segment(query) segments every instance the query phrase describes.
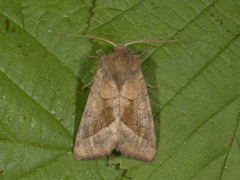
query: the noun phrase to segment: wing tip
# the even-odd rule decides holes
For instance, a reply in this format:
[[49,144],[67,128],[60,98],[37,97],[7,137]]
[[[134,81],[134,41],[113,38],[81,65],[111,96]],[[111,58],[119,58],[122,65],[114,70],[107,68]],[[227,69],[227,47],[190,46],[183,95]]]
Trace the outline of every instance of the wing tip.
[[76,160],[86,160],[91,159],[98,158],[111,154],[111,153],[114,148],[114,147],[109,146],[107,147],[100,146],[92,147],[93,148],[88,147],[84,146],[86,147],[79,145],[81,146],[74,147],[74,156]]
[[117,149],[119,151],[124,155],[128,157],[143,161],[149,162],[153,161],[154,158],[156,153],[156,149],[155,148],[150,146],[151,147],[141,147],[128,144],[124,143],[126,144],[119,145]]
[[153,160],[155,156],[155,152],[153,153],[140,153],[136,152],[130,153],[123,152],[124,155],[128,157],[143,161],[148,162],[154,161]]
[[111,153],[116,146],[116,140],[115,136],[105,139],[105,141],[102,140],[99,135],[94,136],[96,137],[92,137],[84,139],[77,139],[74,146],[73,152],[76,160],[92,159],[97,158],[98,158],[111,154]]

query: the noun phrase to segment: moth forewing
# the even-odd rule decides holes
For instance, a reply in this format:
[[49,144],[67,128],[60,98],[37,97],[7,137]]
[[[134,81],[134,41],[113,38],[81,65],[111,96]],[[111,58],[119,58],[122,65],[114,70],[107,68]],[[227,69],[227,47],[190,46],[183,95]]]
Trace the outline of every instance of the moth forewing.
[[[101,66],[100,66],[96,74],[92,85],[84,112],[81,121],[79,129],[77,135],[74,148],[74,154],[76,159],[90,159],[100,157],[111,153],[115,146],[117,139],[116,126],[113,107],[113,101],[112,101],[117,94],[116,88],[113,82],[108,81],[104,79],[105,75]],[[110,88],[112,93],[108,93]]]
[[90,159],[104,156],[110,154],[114,148],[126,156],[145,161],[151,161],[154,157],[156,150],[155,139],[155,133],[154,124],[145,82],[141,70],[139,61],[137,60],[135,56],[128,52],[127,48],[122,45],[117,45],[111,53],[100,58],[101,62],[93,82],[77,135],[74,148],[74,152],[76,159]]
[[123,110],[121,116],[121,135],[120,141],[117,146],[117,150],[128,156],[132,157],[136,159],[147,161],[151,161],[154,157],[156,151],[155,136],[155,132],[153,119],[149,99],[147,94],[147,90],[145,82],[143,78],[142,72],[139,70],[132,79],[128,80],[123,86],[121,92],[121,105]]

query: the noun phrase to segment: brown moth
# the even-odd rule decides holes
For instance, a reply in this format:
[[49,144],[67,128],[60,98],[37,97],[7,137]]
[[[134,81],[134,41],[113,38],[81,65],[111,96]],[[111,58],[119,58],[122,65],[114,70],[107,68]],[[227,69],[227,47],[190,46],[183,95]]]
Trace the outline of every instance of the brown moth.
[[[147,87],[142,74],[139,60],[138,60],[136,55],[130,53],[126,47],[131,44],[145,42],[156,42],[147,40],[130,42],[124,45],[118,45],[106,39],[88,35],[82,35],[68,34],[66,35],[84,37],[102,40],[111,44],[115,47],[112,52],[100,58],[100,64],[91,86],[87,102],[81,121],[79,129],[77,133],[74,149],[74,155],[77,160],[98,158],[109,154],[115,149],[126,156],[136,159],[146,161],[152,161],[156,152],[156,141],[154,123],[147,91]],[[166,42],[174,42],[170,40]]]

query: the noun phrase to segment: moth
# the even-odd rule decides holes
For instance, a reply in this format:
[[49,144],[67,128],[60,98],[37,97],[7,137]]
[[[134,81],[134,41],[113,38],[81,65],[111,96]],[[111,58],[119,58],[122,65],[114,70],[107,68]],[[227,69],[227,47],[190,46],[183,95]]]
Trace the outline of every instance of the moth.
[[[77,160],[92,159],[102,157],[110,154],[114,149],[121,152],[124,155],[136,159],[144,161],[152,161],[156,152],[156,141],[153,117],[151,110],[149,98],[147,92],[147,86],[142,73],[140,62],[137,57],[137,55],[132,54],[128,51],[127,46],[137,43],[153,41],[145,40],[130,42],[124,45],[120,44],[118,45],[108,40],[98,37],[87,35],[67,34],[67,35],[84,37],[101,40],[102,40],[111,44],[115,47],[112,52],[104,56],[100,57],[100,64],[92,83],[86,105],[76,137],[74,148],[74,155]],[[172,43],[172,40],[167,41]]]

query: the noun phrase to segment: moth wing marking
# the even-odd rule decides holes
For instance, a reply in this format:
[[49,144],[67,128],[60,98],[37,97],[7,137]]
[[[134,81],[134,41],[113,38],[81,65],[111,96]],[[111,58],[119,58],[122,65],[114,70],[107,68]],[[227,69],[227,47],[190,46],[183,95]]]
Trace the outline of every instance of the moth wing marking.
[[113,98],[119,95],[117,87],[113,81],[106,80],[105,74],[102,68],[99,68],[94,79],[88,98],[86,105],[80,124],[79,130],[78,130],[74,147],[74,154],[76,159],[90,159],[99,157],[104,156],[111,153],[111,152],[115,147],[117,139],[117,133],[116,135],[117,125],[114,117],[114,108],[116,103]]
[[147,88],[141,71],[138,71],[132,79],[125,82],[120,93],[121,98],[120,103],[120,116],[121,121],[120,126],[120,137],[117,145],[117,149],[122,153],[133,158],[142,160],[147,161],[151,161],[155,155],[156,149],[154,122],[151,110],[149,98],[147,94]]

